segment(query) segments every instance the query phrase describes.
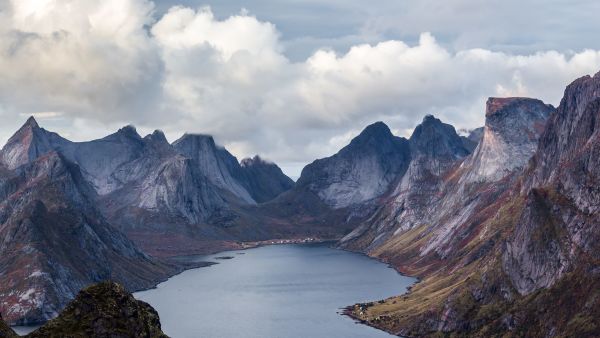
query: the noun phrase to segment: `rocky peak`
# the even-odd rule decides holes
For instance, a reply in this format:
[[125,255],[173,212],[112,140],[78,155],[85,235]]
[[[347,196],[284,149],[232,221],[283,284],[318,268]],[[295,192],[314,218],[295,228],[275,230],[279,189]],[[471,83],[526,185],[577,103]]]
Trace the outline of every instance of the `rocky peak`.
[[138,133],[136,129],[133,125],[127,125],[127,126],[120,128],[114,135],[118,137],[124,138],[128,138],[136,140],[141,140],[142,138]]
[[345,147],[333,156],[315,161],[304,168],[296,186],[300,188],[307,188],[318,195],[325,203],[336,209],[367,201],[382,195],[390,188],[391,183],[403,175],[406,171],[410,158],[410,147],[406,139],[394,136],[386,125],[380,121],[367,127]]
[[146,136],[145,139],[155,142],[160,143],[168,143],[168,142],[164,133],[160,130],[155,130],[153,133]]
[[[597,158],[594,154],[597,150],[597,142],[600,131],[600,123],[598,117],[600,113],[600,72],[593,77],[587,76],[577,79],[566,88],[564,96],[555,114],[551,117],[539,143],[539,149],[533,160],[535,168],[534,175],[530,175],[530,181],[527,187],[543,186],[553,180],[560,180],[564,181],[562,185],[564,190],[571,189],[569,193],[576,202],[586,204],[585,208],[600,210],[600,200],[591,193],[597,185],[591,178],[594,174],[600,176],[598,171]],[[566,170],[575,167],[587,172],[586,175],[580,172],[576,173]],[[580,191],[588,185],[592,190]],[[574,184],[584,178],[591,180]],[[566,163],[580,162],[576,165]],[[593,197],[598,200],[592,202]]]
[[525,141],[537,140],[544,128],[547,119],[551,112],[555,110],[553,106],[545,104],[541,100],[516,97],[518,98],[489,98],[486,107],[486,120],[485,129],[490,129],[502,137],[511,141]]
[[251,158],[246,158],[241,161],[241,167],[244,174],[243,182],[254,199],[259,203],[263,203],[272,199],[284,192],[293,188],[294,182],[287,176],[283,172],[275,163],[262,159],[258,154]]
[[274,164],[261,158],[259,155],[255,155],[254,157],[250,158],[245,158],[241,160],[240,165],[243,167],[250,167],[260,165],[270,165]]
[[247,203],[254,205],[255,201],[251,196],[242,183],[243,177],[242,169],[237,159],[224,148],[217,146],[212,136],[195,134],[186,134],[182,137],[173,143],[173,147],[182,155],[191,159],[195,166],[214,184],[218,187],[227,190]]
[[526,98],[491,98],[487,100],[486,120],[482,139],[475,150],[472,156],[463,163],[463,167],[470,168],[468,174],[463,177],[467,181],[494,181],[500,179],[517,168],[523,168],[535,152],[538,140],[544,129],[545,124],[549,116],[555,109],[550,105],[544,104],[541,100]]
[[469,151],[464,147],[463,142],[453,126],[444,123],[432,115],[426,115],[421,124],[417,126],[409,140],[411,147],[411,151],[414,155],[419,154],[423,154],[434,157],[439,156],[451,156],[456,158],[460,158],[469,154]]
[[150,152],[155,153],[159,155],[172,155],[175,151],[173,147],[169,143],[165,136],[163,132],[159,130],[155,130],[153,133],[148,135],[144,137],[145,144],[151,149]]
[[39,128],[39,126],[34,116],[30,116],[26,121],[23,127],[35,128]]
[[382,122],[376,122],[366,127],[358,136],[354,138],[348,146],[348,148],[356,148],[366,146],[375,146],[381,142],[385,142],[395,138],[386,124]]
[[49,139],[48,134],[44,129],[40,128],[33,115],[25,123],[8,141],[0,153],[0,161],[9,169],[14,169],[33,160],[52,149]]

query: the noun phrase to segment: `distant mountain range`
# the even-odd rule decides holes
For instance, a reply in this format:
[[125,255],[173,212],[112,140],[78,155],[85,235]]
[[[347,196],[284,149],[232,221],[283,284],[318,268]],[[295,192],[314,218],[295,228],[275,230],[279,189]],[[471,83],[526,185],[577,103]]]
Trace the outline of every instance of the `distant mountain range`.
[[[491,98],[487,101],[485,126],[460,137],[455,128],[428,114],[408,139],[395,136],[382,121],[368,126],[337,154],[308,164],[295,184],[276,165],[259,157],[239,161],[207,135],[186,135],[170,144],[159,130],[142,138],[130,125],[100,140],[74,143],[42,128],[30,118],[0,152],[0,312],[11,324],[51,319],[85,286],[111,277],[130,290],[146,288],[184,268],[165,258],[170,256],[218,251],[278,239],[337,239],[337,247],[365,253],[389,263],[400,271],[422,278],[408,295],[350,307],[348,314],[368,324],[404,336],[435,336],[441,332],[467,336],[587,336],[600,330],[599,220],[600,204],[600,73],[577,80],[568,87],[558,109],[531,98]],[[544,311],[539,310],[559,303],[559,309]]]

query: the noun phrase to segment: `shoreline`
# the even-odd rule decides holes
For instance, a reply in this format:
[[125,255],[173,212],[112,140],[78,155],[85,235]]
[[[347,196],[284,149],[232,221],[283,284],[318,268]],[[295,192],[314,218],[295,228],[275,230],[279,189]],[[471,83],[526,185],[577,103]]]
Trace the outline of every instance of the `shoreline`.
[[[243,251],[269,246],[286,245],[330,244],[330,248],[364,256],[370,259],[386,265],[400,275],[406,277],[414,278],[417,280],[407,288],[406,292],[398,295],[394,295],[389,297],[396,297],[409,293],[416,283],[422,281],[418,277],[406,275],[397,269],[387,261],[374,257],[370,256],[363,252],[345,249],[334,246],[340,239],[327,239],[310,237],[305,238],[283,239],[273,239],[260,241],[244,242],[238,242],[241,248],[230,250],[221,250],[204,254],[181,255],[169,257],[159,258],[180,268],[178,272],[166,278],[158,280],[152,287],[140,289],[132,290],[131,293],[143,292],[155,289],[161,284],[174,277],[178,276],[187,271],[208,267],[219,264],[219,262],[201,261],[185,261],[186,258],[190,259],[205,256],[221,255]],[[374,325],[370,322],[362,319],[354,314],[354,309],[358,306],[366,304],[373,304],[381,300],[376,300],[364,303],[357,303],[340,308],[339,314],[352,319],[355,323],[368,326],[395,336],[395,334]],[[48,322],[47,322],[32,323],[29,325],[18,325],[10,326],[12,329],[17,328],[26,329],[32,327],[31,333]]]

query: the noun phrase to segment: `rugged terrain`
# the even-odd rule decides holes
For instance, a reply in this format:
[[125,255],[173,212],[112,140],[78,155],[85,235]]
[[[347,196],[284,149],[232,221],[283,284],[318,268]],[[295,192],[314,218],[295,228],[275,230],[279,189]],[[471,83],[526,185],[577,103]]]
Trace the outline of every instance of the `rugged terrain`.
[[[0,291],[0,310],[5,320],[15,325],[41,322],[52,318],[85,286],[108,279],[121,283],[130,291],[148,288],[185,268],[147,255],[153,255],[217,251],[236,244],[240,239],[253,240],[285,237],[275,232],[242,225],[228,232],[228,222],[238,217],[235,209],[242,205],[256,204],[241,182],[246,195],[237,195],[225,185],[217,185],[219,179],[200,164],[199,158],[187,157],[174,146],[158,131],[143,138],[130,125],[100,140],[78,143],[69,141],[40,127],[31,117],[10,139],[0,153]],[[215,166],[230,165],[243,184],[267,187],[257,192],[262,200],[274,196],[290,185],[289,179],[274,165],[262,161],[248,162],[243,168],[230,154],[210,141],[209,148],[220,156]],[[265,184],[268,177],[275,181],[270,185]]]
[[[158,313],[147,303],[137,300],[120,285],[112,282],[103,282],[86,288],[80,291],[75,298],[57,317],[26,336],[31,338],[42,337],[63,337],[128,338],[132,337],[159,338],[168,338],[162,331]],[[0,337],[12,338],[17,337],[14,333],[0,318]]]
[[[359,250],[365,250],[371,255],[390,262],[400,270],[423,278],[409,294],[374,303],[356,305],[350,310],[351,316],[388,331],[408,336],[531,337],[565,336],[574,337],[597,337],[600,329],[597,318],[600,311],[598,260],[600,252],[598,245],[598,166],[600,99],[600,73],[595,76],[581,78],[569,85],[559,107],[554,111],[533,100],[517,99],[489,100],[484,136],[474,153],[446,175],[442,196],[427,213],[428,217],[423,222],[404,227],[405,218],[395,219],[395,234],[381,244],[372,246],[372,236],[347,238],[341,245]],[[369,227],[377,229],[390,218],[378,216]],[[382,209],[381,215],[388,215],[390,207]],[[545,128],[543,122],[552,110]]]
[[[74,143],[40,127],[31,117],[0,151],[0,312],[9,323],[29,323],[53,318],[86,285],[109,279],[120,282],[130,291],[148,287],[183,268],[157,257],[209,252],[237,248],[272,240],[339,239],[339,248],[362,252],[392,264],[399,271],[422,278],[409,294],[372,303],[355,305],[347,311],[351,316],[379,328],[406,336],[527,336],[538,337],[561,336],[594,337],[600,332],[599,258],[600,166],[600,74],[576,80],[568,87],[558,109],[531,98],[491,98],[487,101],[485,126],[461,137],[453,127],[428,114],[408,139],[395,136],[383,122],[371,124],[336,154],[307,165],[295,185],[276,165],[257,156],[239,161],[224,148],[217,145],[211,136],[187,134],[170,144],[160,130],[143,137],[130,125],[103,139]],[[143,322],[155,324],[156,317],[122,297],[123,303],[110,303],[113,310],[121,305],[143,314]],[[98,300],[85,291],[77,306]],[[58,322],[63,328],[74,314],[68,309]],[[113,324],[109,321],[95,328],[102,330]]]

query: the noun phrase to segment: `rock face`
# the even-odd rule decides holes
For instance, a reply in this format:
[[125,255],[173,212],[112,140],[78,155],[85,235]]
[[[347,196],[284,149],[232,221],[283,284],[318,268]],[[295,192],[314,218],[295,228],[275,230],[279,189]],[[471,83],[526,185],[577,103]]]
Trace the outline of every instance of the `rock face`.
[[[437,140],[429,144],[441,146],[434,152],[412,147],[412,160],[407,173],[391,198],[370,218],[342,240],[339,245],[344,248],[362,251],[389,262],[402,271],[420,276],[425,280],[417,286],[412,294],[414,305],[435,308],[441,305],[440,316],[447,316],[437,322],[422,323],[429,314],[416,315],[419,311],[408,312],[411,306],[394,298],[384,303],[388,310],[379,312],[379,306],[374,306],[357,317],[363,320],[373,313],[391,320],[372,324],[398,334],[412,336],[422,336],[426,332],[440,330],[452,331],[458,326],[465,324],[459,320],[453,321],[455,315],[444,308],[447,298],[432,297],[430,292],[436,292],[447,297],[458,292],[459,285],[470,278],[481,279],[482,277],[468,275],[477,272],[484,267],[473,268],[475,264],[483,264],[492,256],[498,241],[498,232],[504,230],[503,218],[496,219],[492,217],[509,198],[511,189],[517,182],[520,174],[535,151],[535,145],[542,132],[544,122],[552,108],[536,100],[517,98],[500,100],[504,103],[497,106],[497,99],[489,99],[487,109],[485,131],[482,139],[472,154],[465,156],[468,152],[455,132],[443,132],[443,128],[431,128],[425,139]],[[504,158],[514,158],[508,151],[515,151],[514,161],[509,164],[490,160],[499,158],[495,151],[500,151]],[[483,171],[487,164],[494,164],[493,170]],[[422,327],[415,331],[413,323]],[[423,124],[434,123],[426,119]],[[528,137],[514,136],[521,133]],[[416,132],[412,139],[421,134]],[[433,283],[435,291],[430,290]]]
[[0,162],[7,168],[11,170],[27,163],[52,150],[52,146],[45,131],[40,128],[34,118],[30,117],[26,122],[9,140],[0,153]]
[[393,182],[403,175],[407,168],[410,157],[410,146],[406,139],[394,136],[386,125],[380,121],[369,126],[348,145],[331,157],[315,161],[304,168],[296,186],[307,189],[317,194],[322,201],[332,208],[336,209],[343,208],[370,200],[383,195],[390,187]]
[[270,238],[262,232],[242,227],[229,233],[225,227],[235,223],[242,206],[255,204],[254,197],[265,201],[290,186],[276,166],[258,161],[243,168],[226,150],[216,146],[212,138],[187,136],[172,146],[159,130],[143,138],[130,125],[102,139],[86,142],[72,142],[41,128],[31,117],[0,152],[0,297],[0,311],[10,323],[31,323],[51,319],[84,286],[109,278],[118,281],[131,290],[149,288],[180,269],[159,262],[138,250],[131,239],[144,249],[156,253],[174,246],[181,249],[223,247],[219,240],[255,239],[250,235]]
[[52,151],[11,171],[4,171],[0,177],[0,281],[0,311],[10,323],[32,323],[44,321],[53,317],[82,288],[89,284],[109,278],[117,280],[132,290],[146,288],[178,271],[175,267],[155,261],[139,251],[123,234],[108,224],[93,202],[95,191],[86,182],[77,166],[69,162],[60,154]]
[[417,126],[409,140],[410,150],[410,163],[407,170],[398,182],[382,208],[368,221],[341,240],[341,244],[346,247],[360,248],[368,251],[375,248],[384,243],[398,231],[407,230],[417,225],[427,217],[428,207],[437,200],[437,193],[440,189],[443,182],[444,175],[459,161],[469,154],[469,150],[465,148],[462,140],[451,125],[445,124],[435,117],[428,115],[419,126]]
[[471,157],[463,165],[470,168],[469,173],[464,179],[468,182],[489,181],[497,181],[516,169],[523,168],[536,150],[539,137],[543,130],[549,114],[554,111],[553,107],[538,100],[525,98],[490,98],[487,103],[486,120],[482,140]]
[[485,128],[481,127],[469,131],[467,135],[465,136],[461,136],[461,140],[463,141],[463,145],[470,153],[474,151],[478,144],[481,140],[483,137],[484,129]]
[[11,338],[18,337],[14,331],[4,322],[1,315],[0,316],[0,338]]
[[522,294],[528,294],[541,288],[548,288],[579,263],[582,255],[596,259],[600,258],[600,232],[597,228],[597,222],[600,217],[600,167],[600,72],[593,77],[588,76],[577,80],[567,87],[564,97],[556,113],[552,117],[540,141],[538,150],[525,177],[522,192],[527,196],[525,209],[515,228],[515,232],[508,242],[503,258],[504,269],[517,289]]
[[[556,336],[593,337],[599,334],[600,294],[597,287],[599,279],[600,235],[597,225],[600,208],[599,172],[600,144],[600,73],[593,77],[587,76],[577,80],[567,87],[560,105],[555,111],[538,101],[523,99],[493,99],[488,102],[487,121],[483,139],[476,150],[445,181],[441,199],[429,211],[430,215],[446,215],[454,217],[430,217],[426,224],[401,232],[376,248],[370,248],[370,254],[389,261],[401,270],[420,275],[423,279],[408,295],[355,307],[354,316],[373,325],[404,336],[433,336],[446,335],[467,336],[552,337]],[[543,119],[552,111],[544,129]]]
[[113,338],[145,337],[152,338],[168,338],[162,331],[158,313],[147,303],[137,300],[120,285],[110,282],[104,282],[81,290],[76,298],[71,302],[59,316],[27,336],[32,338],[43,337],[74,337]]
[[191,159],[194,165],[216,186],[229,192],[247,203],[252,204],[256,203],[251,194],[243,185],[243,176],[242,169],[236,158],[224,149],[217,147],[212,137],[205,135],[195,135],[187,134],[173,143],[173,147],[184,156]]
[[261,203],[269,201],[280,195],[280,194],[293,188],[295,183],[283,173],[281,169],[275,164],[262,159],[257,155],[252,158],[243,159],[240,164],[244,175],[244,181],[255,202]]

